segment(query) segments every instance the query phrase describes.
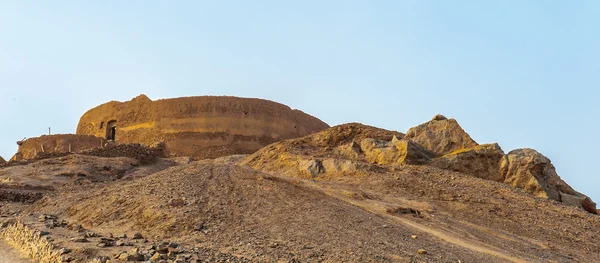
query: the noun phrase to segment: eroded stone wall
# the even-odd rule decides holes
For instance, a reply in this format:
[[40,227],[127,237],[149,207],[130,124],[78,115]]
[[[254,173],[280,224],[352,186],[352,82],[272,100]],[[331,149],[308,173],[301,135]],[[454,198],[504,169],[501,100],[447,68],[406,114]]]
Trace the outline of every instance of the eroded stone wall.
[[204,96],[200,97],[189,97],[152,101],[143,94],[127,102],[111,101],[88,111],[81,117],[76,134],[91,135],[106,138],[111,137],[114,129],[115,141],[127,143],[140,143],[150,146],[164,141],[168,153],[175,156],[191,156],[201,159],[233,154],[251,153],[269,144],[277,141],[305,136],[329,128],[327,124],[316,118],[297,110],[292,110],[287,106],[267,100],[230,97]]
[[98,147],[101,147],[107,143],[105,139],[90,135],[60,134],[55,135],[43,135],[39,137],[30,138],[20,142],[19,148],[17,154],[13,157],[14,161],[19,161],[22,159],[34,159],[39,154],[50,154],[71,152],[77,152]]

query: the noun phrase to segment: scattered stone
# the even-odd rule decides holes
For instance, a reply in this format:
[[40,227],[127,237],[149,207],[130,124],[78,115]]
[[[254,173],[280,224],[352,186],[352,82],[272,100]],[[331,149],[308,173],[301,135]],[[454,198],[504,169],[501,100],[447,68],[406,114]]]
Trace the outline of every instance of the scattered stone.
[[203,231],[207,229],[204,223],[200,223],[195,229],[195,231]]
[[42,214],[38,217],[38,221],[41,222],[43,222],[47,220],[56,220],[57,218],[57,216],[56,215]]
[[416,239],[419,237],[416,235],[412,235],[411,237],[412,239]]
[[67,229],[75,231],[80,232],[84,230],[82,226],[83,225],[72,223],[74,224],[71,224],[67,225]]
[[143,239],[143,238],[142,234],[135,232],[132,238],[132,239],[136,240],[139,239]]
[[100,256],[96,258],[97,261],[96,262],[102,263],[106,263],[109,262],[110,258],[106,256]]
[[128,240],[119,240],[115,242],[115,246],[132,246],[132,243],[127,241]]
[[423,249],[420,249],[416,252],[419,254],[427,254],[427,250]]
[[160,260],[164,258],[157,252],[153,254],[149,259],[150,261],[155,262],[156,262]]
[[174,199],[170,199],[168,203],[170,207],[181,207],[186,205],[186,201],[184,199],[180,198],[172,198]]
[[72,250],[68,248],[64,247],[66,248],[62,248],[59,250],[59,254],[62,255],[70,253]]
[[73,242],[82,243],[88,242],[88,240],[84,237],[80,237],[76,238],[73,238],[69,239]]
[[74,260],[75,259],[71,256],[70,256],[65,255],[61,256],[61,261],[64,262],[70,262]]
[[100,235],[96,233],[88,230],[88,231],[85,232],[84,236],[88,238],[92,238],[97,237]]

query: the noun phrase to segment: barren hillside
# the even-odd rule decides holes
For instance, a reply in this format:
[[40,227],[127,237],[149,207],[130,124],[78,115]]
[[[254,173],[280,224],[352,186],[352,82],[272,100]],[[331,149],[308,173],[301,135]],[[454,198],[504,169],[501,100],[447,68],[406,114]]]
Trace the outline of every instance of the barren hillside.
[[110,155],[103,157],[77,155],[41,160],[25,165],[0,168],[3,185],[42,185],[46,187],[32,205],[6,198],[1,213],[10,220],[20,220],[31,228],[46,232],[57,249],[68,248],[61,258],[75,262],[99,261],[204,262],[600,262],[600,218],[593,202],[567,185],[555,172],[549,160],[533,150],[515,150],[506,154],[496,145],[478,145],[455,121],[436,116],[433,120],[409,130],[407,135],[354,123],[339,126],[305,137],[272,144],[251,155],[239,155],[194,162],[187,158],[135,162],[135,158]]

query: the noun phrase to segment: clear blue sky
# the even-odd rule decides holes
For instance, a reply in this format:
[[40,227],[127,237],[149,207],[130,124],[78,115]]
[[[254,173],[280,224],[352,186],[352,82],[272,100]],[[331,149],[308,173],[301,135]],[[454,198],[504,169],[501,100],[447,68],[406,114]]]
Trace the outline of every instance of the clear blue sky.
[[599,143],[600,91],[600,2],[594,1],[334,1],[0,1],[0,112],[2,116],[0,132],[0,155],[8,159],[15,153],[17,139],[42,135],[50,125],[55,133],[74,133],[79,118],[87,109],[110,100],[128,100],[143,92],[153,99],[197,95],[229,95],[264,98],[280,102],[314,115],[332,125],[357,122],[405,132],[408,128],[428,120],[438,112],[454,118],[480,143],[498,142],[506,152],[519,147],[534,148],[551,158],[561,176],[576,189],[600,201],[600,173],[597,167]]

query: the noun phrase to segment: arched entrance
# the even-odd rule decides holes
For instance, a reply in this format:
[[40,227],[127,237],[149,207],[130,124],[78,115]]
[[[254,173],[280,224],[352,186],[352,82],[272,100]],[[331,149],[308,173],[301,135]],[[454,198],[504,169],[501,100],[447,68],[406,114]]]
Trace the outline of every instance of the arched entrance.
[[112,120],[108,122],[106,126],[106,140],[109,141],[115,141],[116,139],[116,120]]

